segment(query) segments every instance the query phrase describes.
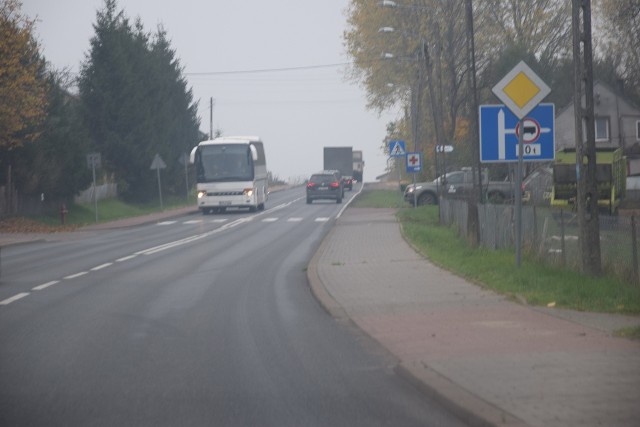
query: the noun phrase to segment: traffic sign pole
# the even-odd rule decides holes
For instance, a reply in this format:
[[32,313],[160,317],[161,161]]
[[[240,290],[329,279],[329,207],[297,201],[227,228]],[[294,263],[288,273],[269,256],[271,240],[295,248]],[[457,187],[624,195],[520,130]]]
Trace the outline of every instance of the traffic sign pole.
[[94,203],[95,211],[95,222],[98,223],[98,209],[97,196],[96,177],[96,173],[95,169],[96,169],[95,161],[92,161],[92,168],[93,188]]
[[417,152],[407,153],[406,157],[407,167],[407,173],[413,173],[413,186],[414,190],[413,194],[414,204],[413,202],[414,207],[417,207],[417,198],[415,189],[416,185],[416,173],[422,170],[422,164],[421,153]]
[[[521,256],[522,224],[522,183],[523,161],[524,132],[520,131],[518,137],[518,161],[517,165],[515,189],[516,216],[515,221],[516,231],[515,235],[516,245],[516,265],[520,267],[521,261]],[[520,118],[519,125],[522,131],[524,123],[524,118]]]
[[521,260],[522,218],[522,171],[524,136],[525,132],[524,125],[525,117],[549,94],[550,89],[522,60],[496,85],[492,89],[493,93],[519,118],[518,147],[518,158],[515,194],[516,226],[515,235],[516,239],[516,266],[520,268]]

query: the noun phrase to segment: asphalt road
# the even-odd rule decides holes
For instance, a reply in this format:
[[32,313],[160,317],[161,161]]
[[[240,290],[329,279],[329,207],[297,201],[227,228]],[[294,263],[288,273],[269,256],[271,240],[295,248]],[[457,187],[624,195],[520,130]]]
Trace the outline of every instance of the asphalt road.
[[150,425],[377,426],[454,426],[462,424],[392,372],[396,360],[349,323],[335,320],[321,308],[308,289],[306,266],[343,206],[330,201],[306,204],[302,187],[272,194],[264,213],[240,211],[216,215],[190,215],[163,222],[123,229],[75,233],[60,241],[33,243],[3,248],[0,297],[0,341],[0,425]]

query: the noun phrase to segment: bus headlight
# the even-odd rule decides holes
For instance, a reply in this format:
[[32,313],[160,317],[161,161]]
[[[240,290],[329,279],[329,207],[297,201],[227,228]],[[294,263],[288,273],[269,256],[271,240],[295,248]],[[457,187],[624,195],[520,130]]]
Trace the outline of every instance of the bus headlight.
[[207,195],[206,191],[202,191],[202,190],[197,192],[197,197],[198,199],[202,198]]
[[243,191],[243,195],[248,196],[252,196],[254,192],[254,189],[252,188],[245,188]]

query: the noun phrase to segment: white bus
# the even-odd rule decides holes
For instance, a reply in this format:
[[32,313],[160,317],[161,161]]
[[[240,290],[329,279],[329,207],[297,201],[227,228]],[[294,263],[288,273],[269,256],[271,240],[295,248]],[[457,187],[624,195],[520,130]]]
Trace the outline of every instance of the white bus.
[[197,188],[197,204],[203,214],[224,212],[228,207],[248,207],[250,211],[263,210],[268,196],[268,181],[265,155],[263,143],[258,136],[228,136],[200,142],[190,153],[190,162],[195,165]]

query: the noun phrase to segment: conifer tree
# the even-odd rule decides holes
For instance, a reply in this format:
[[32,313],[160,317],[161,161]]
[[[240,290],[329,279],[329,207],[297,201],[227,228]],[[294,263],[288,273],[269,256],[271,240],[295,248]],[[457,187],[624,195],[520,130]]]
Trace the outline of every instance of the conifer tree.
[[191,94],[181,76],[181,70],[162,28],[154,38],[145,31],[139,18],[132,26],[123,11],[118,11],[116,0],[105,0],[105,8],[97,13],[97,21],[94,26],[95,35],[91,40],[91,49],[82,68],[79,86],[86,122],[95,148],[102,156],[104,168],[115,174],[120,193],[125,199],[143,201],[153,198],[157,195],[156,175],[149,168],[156,153],[160,155],[168,166],[161,174],[169,182],[184,182],[184,170],[177,166],[179,154],[184,146],[194,145],[197,141],[199,123],[195,114],[195,106],[191,102]]

